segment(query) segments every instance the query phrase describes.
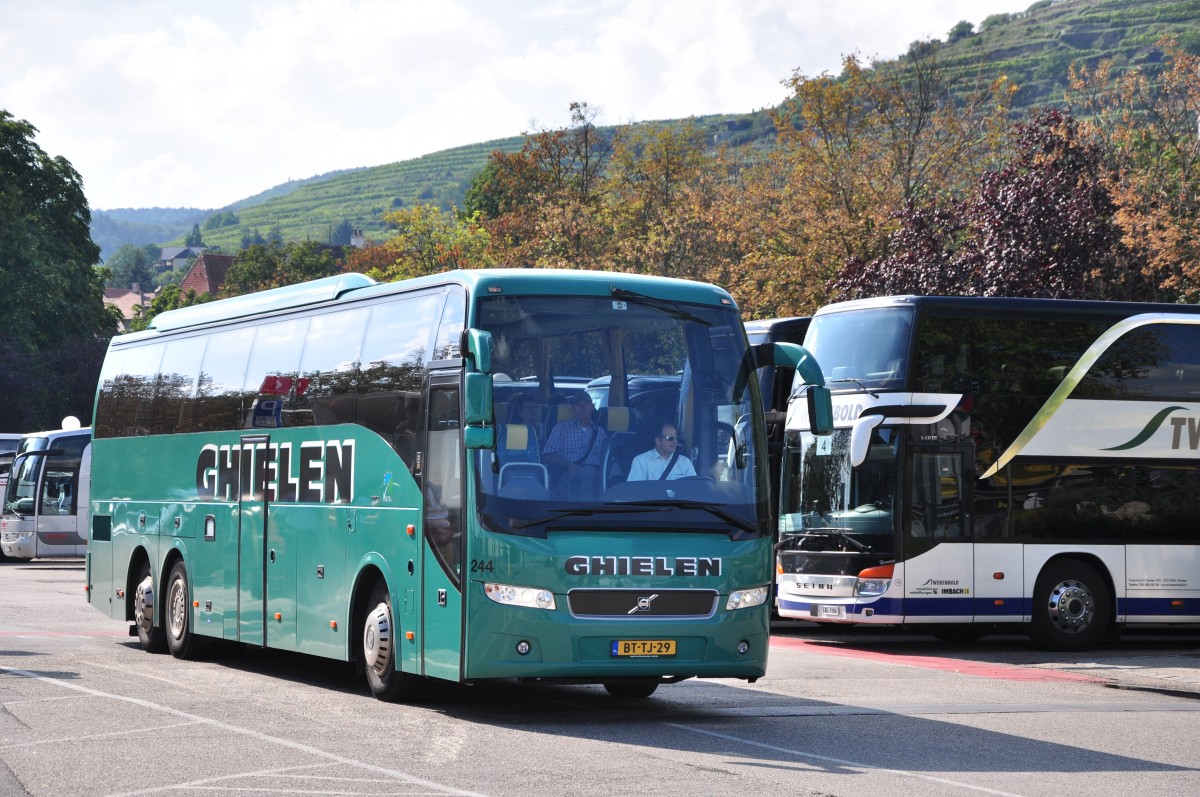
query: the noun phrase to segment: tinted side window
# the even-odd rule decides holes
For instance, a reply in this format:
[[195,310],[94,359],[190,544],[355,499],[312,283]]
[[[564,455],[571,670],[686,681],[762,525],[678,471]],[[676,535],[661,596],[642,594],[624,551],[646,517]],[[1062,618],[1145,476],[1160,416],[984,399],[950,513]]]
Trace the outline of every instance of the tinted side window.
[[301,349],[308,329],[309,319],[299,318],[267,324],[257,328],[247,367],[242,406],[248,408],[243,426],[247,428],[275,428],[293,425],[291,412],[285,412],[286,405],[293,401],[297,390],[304,388],[298,383]]
[[1135,329],[1121,337],[1101,355],[1072,394],[1075,398],[1116,399],[1143,399],[1195,401],[1200,394],[1200,326],[1183,324],[1156,324]]
[[1107,327],[1106,323],[1034,319],[982,318],[981,319],[926,317],[920,319],[915,357],[915,391],[922,392],[1028,395],[1049,395],[1083,353]]
[[459,287],[455,286],[448,291],[438,330],[438,334],[431,360],[445,360],[456,359],[462,356],[460,349],[463,331],[465,326],[465,292]]
[[99,380],[96,414],[94,421],[93,432],[97,438],[107,438],[121,435],[121,430],[130,425],[132,416],[127,417],[126,409],[127,405],[121,401],[124,383],[124,365],[128,355],[127,351],[114,352],[110,350],[105,359]]
[[167,343],[160,369],[155,400],[158,417],[153,433],[160,434],[192,432],[195,387],[206,342],[204,336],[174,340]]
[[425,364],[441,297],[435,294],[401,299],[372,307],[360,357],[360,370],[357,387],[356,422],[373,430],[389,441],[408,465],[413,466],[416,438],[421,425],[420,408]]
[[117,401],[124,406],[128,424],[116,433],[122,436],[133,436],[153,434],[159,422],[155,404],[159,369],[165,346],[159,344],[136,347],[130,350],[126,358],[123,382],[117,393]]
[[198,380],[197,393],[194,411],[194,431],[216,431],[237,429],[242,426],[242,387],[245,380],[246,366],[255,331],[250,328],[241,328],[217,333],[211,336],[205,352]]
[[356,308],[315,316],[311,320],[300,366],[300,383],[293,400],[292,413],[293,425],[352,423],[356,421],[355,396],[359,365],[358,358],[370,314],[370,308]]

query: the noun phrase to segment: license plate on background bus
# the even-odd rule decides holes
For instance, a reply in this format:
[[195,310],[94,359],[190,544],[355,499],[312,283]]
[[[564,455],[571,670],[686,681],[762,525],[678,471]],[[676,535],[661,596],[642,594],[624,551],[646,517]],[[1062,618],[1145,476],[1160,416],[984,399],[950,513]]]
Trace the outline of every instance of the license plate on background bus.
[[845,607],[841,605],[820,605],[816,607],[817,611],[816,616],[823,618],[836,619],[845,619]]
[[630,656],[652,657],[663,656],[676,656],[676,640],[612,640],[611,655],[615,657]]

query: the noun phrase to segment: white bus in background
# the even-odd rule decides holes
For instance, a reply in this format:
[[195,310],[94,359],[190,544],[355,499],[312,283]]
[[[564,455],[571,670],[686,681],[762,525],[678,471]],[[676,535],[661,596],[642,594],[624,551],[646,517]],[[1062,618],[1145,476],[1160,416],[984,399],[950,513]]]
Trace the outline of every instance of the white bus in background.
[[21,438],[3,494],[3,510],[0,516],[0,560],[27,561],[34,558],[57,557],[81,557],[86,553],[88,492],[91,457],[91,429],[81,428],[77,418],[64,418],[62,429],[28,434]]
[[14,457],[23,435],[10,433],[0,433],[0,494],[2,494],[4,486],[7,483],[8,475]]

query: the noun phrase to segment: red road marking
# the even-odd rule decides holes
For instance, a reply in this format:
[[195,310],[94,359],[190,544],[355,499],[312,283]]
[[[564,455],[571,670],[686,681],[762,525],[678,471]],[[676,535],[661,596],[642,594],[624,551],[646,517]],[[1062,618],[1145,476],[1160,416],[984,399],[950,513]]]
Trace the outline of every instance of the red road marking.
[[862,659],[883,663],[954,672],[966,675],[1004,680],[1025,681],[1047,681],[1058,680],[1097,683],[1107,683],[1104,679],[1081,674],[970,661],[943,657],[904,655],[824,644],[807,640],[773,636],[770,643],[772,647],[803,649],[807,652]]

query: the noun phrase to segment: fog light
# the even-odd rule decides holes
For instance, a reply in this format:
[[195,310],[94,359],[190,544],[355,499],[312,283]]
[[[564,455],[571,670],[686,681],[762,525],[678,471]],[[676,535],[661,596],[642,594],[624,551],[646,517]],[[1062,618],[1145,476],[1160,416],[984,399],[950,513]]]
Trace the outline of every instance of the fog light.
[[744,655],[749,652],[750,648],[750,644],[745,640],[741,640],[737,646],[738,653]]
[[521,640],[521,641],[517,643],[516,648],[517,653],[523,656],[528,654],[531,650],[531,646],[529,642],[525,640]]

